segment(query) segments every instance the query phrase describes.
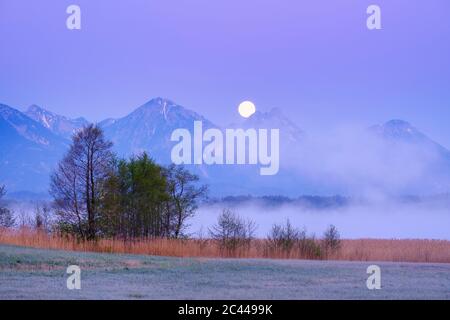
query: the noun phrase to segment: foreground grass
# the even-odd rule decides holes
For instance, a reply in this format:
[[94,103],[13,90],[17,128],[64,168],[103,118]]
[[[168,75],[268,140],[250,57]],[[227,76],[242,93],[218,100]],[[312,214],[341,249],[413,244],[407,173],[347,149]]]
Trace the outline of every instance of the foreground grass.
[[289,252],[268,250],[264,240],[255,240],[251,242],[250,246],[231,251],[222,251],[216,241],[208,240],[152,239],[143,239],[125,242],[121,240],[109,239],[101,239],[95,242],[78,241],[74,238],[52,235],[27,229],[19,230],[0,230],[0,244],[7,244],[47,249],[58,249],[75,251],[109,253],[136,254],[178,257],[232,258],[258,258],[281,259],[308,259],[331,260],[360,261],[422,262],[445,263],[450,263],[450,241],[440,240],[395,240],[373,239],[343,240],[340,250],[324,255],[314,256],[295,250]]
[[[366,268],[374,262],[355,262],[259,259],[214,259],[161,257],[137,255],[93,253],[27,248],[8,245],[0,245],[0,299],[257,299],[450,299],[450,264],[429,264],[377,262],[381,269],[382,290],[368,290],[366,286],[367,275]],[[68,290],[66,286],[66,267],[74,264],[81,267],[81,290]]]

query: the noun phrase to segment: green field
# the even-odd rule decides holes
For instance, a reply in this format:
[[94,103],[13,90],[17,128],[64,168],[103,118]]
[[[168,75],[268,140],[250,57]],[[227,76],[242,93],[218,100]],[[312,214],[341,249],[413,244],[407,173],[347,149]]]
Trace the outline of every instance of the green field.
[[[12,246],[0,245],[0,299],[450,299],[450,264],[430,264],[396,263],[276,260],[189,259],[147,256],[86,253],[35,249]],[[368,290],[366,286],[366,267],[372,264],[380,265],[382,274],[382,290]],[[81,290],[68,290],[66,286],[66,268],[70,265],[77,265],[81,267]]]

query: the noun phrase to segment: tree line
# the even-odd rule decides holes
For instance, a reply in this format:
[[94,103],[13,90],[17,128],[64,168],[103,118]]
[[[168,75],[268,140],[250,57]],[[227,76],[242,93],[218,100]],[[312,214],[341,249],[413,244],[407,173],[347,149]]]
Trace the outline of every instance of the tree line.
[[53,198],[54,208],[57,219],[57,227],[60,232],[72,234],[86,240],[92,240],[102,237],[114,237],[126,239],[161,237],[179,238],[185,235],[186,220],[194,214],[200,200],[207,195],[207,187],[199,184],[199,178],[181,166],[172,165],[164,167],[155,163],[145,152],[129,159],[119,159],[112,150],[113,143],[105,139],[102,129],[96,125],[88,125],[73,136],[70,148],[51,177],[50,192]]

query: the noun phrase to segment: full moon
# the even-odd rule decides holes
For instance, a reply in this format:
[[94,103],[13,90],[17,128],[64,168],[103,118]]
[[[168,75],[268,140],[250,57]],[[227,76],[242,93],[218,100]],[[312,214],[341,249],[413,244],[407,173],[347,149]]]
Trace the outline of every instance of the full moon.
[[251,115],[255,113],[256,109],[256,108],[253,102],[249,101],[245,101],[239,104],[238,110],[240,115],[245,118],[249,118]]

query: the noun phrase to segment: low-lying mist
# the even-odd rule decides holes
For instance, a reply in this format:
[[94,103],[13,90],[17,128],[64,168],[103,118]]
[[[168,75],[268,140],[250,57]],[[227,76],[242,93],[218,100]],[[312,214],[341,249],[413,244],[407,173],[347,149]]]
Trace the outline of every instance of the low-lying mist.
[[[269,233],[273,224],[284,224],[288,218],[292,225],[300,229],[305,229],[309,235],[313,234],[317,237],[321,237],[323,233],[330,224],[336,225],[342,238],[348,239],[365,238],[404,239],[433,239],[450,240],[450,196],[445,196],[408,200],[382,199],[366,201],[343,198],[343,202],[324,207],[296,202],[273,205],[263,204],[258,197],[241,203],[219,202],[201,205],[193,217],[187,221],[189,225],[185,233],[193,237],[209,237],[208,231],[216,222],[223,209],[228,208],[243,218],[252,220],[257,224],[256,237],[263,238]],[[9,205],[14,212],[17,224],[32,223],[37,203],[31,202],[16,202]]]
[[[446,203],[434,202],[404,203],[397,201],[379,201],[362,204],[351,204],[337,208],[320,209],[308,208],[291,204],[287,204],[276,207],[266,207],[253,202],[231,207],[232,211],[244,218],[253,220],[258,226],[256,233],[256,237],[266,237],[274,223],[281,224],[288,219],[295,226],[301,229],[305,228],[308,233],[320,237],[328,226],[333,223],[338,229],[342,238],[351,239],[359,238],[440,239],[450,240],[450,207]],[[189,232],[196,236],[200,234],[204,237],[208,237],[208,228],[215,224],[218,216],[227,205],[219,204],[202,206],[195,217],[190,220]]]

